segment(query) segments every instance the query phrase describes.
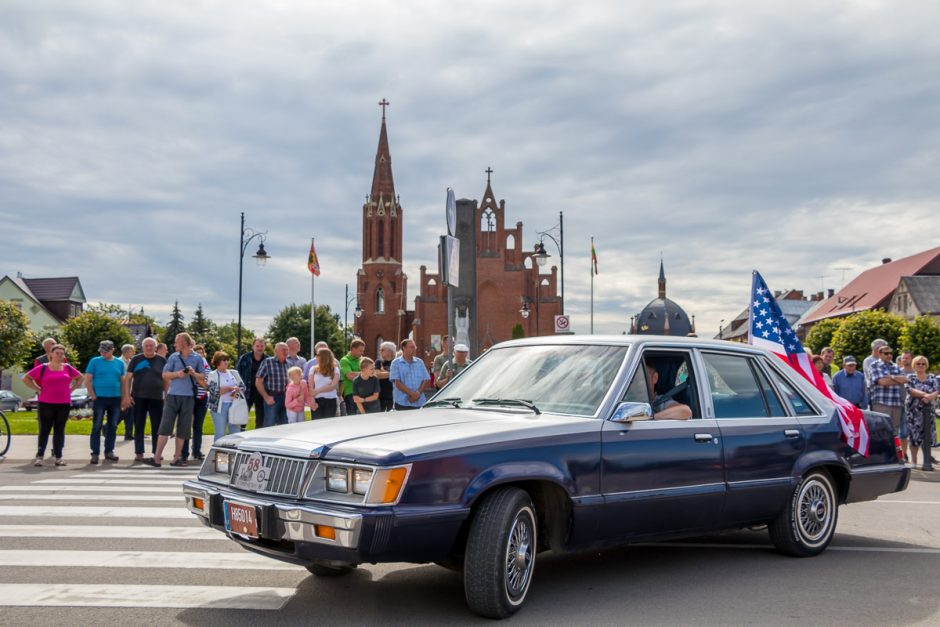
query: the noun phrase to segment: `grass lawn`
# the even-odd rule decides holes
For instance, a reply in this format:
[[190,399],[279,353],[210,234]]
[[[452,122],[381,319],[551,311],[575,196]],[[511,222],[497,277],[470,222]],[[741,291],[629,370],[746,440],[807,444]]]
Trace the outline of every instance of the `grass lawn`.
[[[37,413],[33,411],[19,411],[15,412],[4,412],[9,422],[12,435],[38,435],[38,424]],[[80,419],[70,418],[66,426],[66,435],[90,435],[92,427],[91,415]],[[214,434],[211,417],[207,412],[203,427],[204,436]],[[248,428],[252,430],[255,426],[254,412],[250,412]],[[124,427],[123,423],[118,426],[117,436],[124,436]],[[145,433],[150,436],[149,418]]]

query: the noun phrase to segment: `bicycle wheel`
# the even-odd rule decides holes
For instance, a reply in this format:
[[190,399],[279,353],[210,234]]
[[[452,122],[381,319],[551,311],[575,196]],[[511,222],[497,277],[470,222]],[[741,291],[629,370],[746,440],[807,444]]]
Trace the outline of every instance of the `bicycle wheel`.
[[11,439],[10,425],[4,413],[0,410],[0,457],[4,457],[10,447]]

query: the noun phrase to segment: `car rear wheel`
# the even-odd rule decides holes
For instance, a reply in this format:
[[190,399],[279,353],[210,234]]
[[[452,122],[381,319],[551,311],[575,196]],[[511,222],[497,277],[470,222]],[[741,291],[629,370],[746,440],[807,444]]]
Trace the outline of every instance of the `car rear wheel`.
[[815,470],[804,476],[795,489],[785,511],[768,526],[770,537],[777,549],[784,554],[800,557],[814,556],[824,551],[834,536],[838,514],[838,504],[832,479],[825,470]]
[[470,529],[464,559],[464,584],[466,600],[470,609],[482,616],[490,618],[505,618],[517,611],[522,605],[529,589],[534,571],[537,546],[537,517],[530,496],[522,489],[510,487],[498,489],[484,497],[476,513]]
[[306,566],[308,571],[318,577],[334,577],[348,574],[357,567],[353,564],[340,564],[336,565],[332,564],[312,563]]

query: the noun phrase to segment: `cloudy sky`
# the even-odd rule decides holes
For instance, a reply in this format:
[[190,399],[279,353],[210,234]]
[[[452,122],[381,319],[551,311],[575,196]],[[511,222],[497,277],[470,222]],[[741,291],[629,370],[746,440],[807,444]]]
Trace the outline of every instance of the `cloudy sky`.
[[323,271],[316,298],[342,313],[344,283],[353,285],[361,253],[361,205],[370,187],[383,97],[389,99],[388,121],[395,179],[405,214],[405,268],[414,289],[420,264],[434,268],[447,186],[460,197],[481,198],[489,165],[495,194],[507,201],[507,222],[524,221],[528,246],[565,211],[567,305],[576,333],[589,330],[589,238],[595,236],[600,268],[595,287],[595,331],[618,333],[655,293],[660,251],[664,255],[670,295],[695,316],[702,335],[710,335],[745,306],[752,268],[759,268],[772,289],[836,287],[884,257],[899,258],[938,244],[940,208],[940,5],[936,2],[510,2],[135,2],[7,0],[0,9],[0,203],[5,243],[0,248],[0,273],[37,277],[78,274],[90,301],[132,304],[164,321],[175,299],[188,317],[199,302],[216,322],[236,318],[239,211],[251,227],[268,231],[266,248],[274,258],[264,269],[245,263],[245,323],[261,331],[284,304],[309,300],[310,276],[304,265],[310,237],[316,237]]

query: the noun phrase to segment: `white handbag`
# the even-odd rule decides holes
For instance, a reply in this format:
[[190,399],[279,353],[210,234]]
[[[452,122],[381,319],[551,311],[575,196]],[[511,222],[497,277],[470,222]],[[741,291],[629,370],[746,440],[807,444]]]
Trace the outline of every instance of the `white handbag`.
[[229,409],[228,418],[228,423],[234,425],[243,426],[248,424],[249,416],[249,408],[246,399],[243,397],[238,397],[233,399],[232,403]]

